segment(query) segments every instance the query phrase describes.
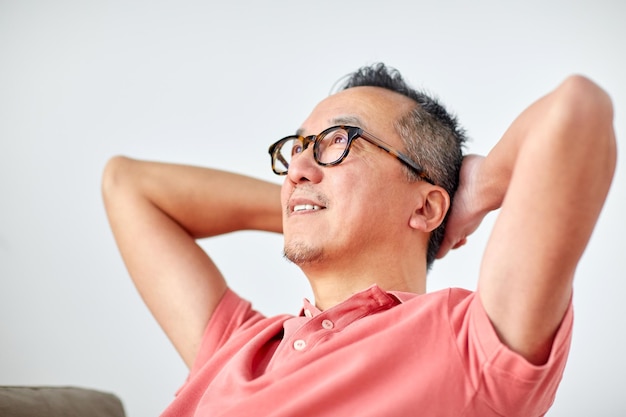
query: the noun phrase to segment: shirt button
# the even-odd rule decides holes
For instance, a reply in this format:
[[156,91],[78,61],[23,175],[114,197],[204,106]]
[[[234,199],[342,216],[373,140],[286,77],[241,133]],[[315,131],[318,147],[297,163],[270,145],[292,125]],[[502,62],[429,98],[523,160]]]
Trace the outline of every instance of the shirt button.
[[330,320],[326,319],[321,322],[323,328],[329,330],[333,328],[334,327],[334,323]]
[[309,318],[313,317],[312,316],[312,314],[310,310],[309,309],[305,309],[304,311],[304,315]]
[[294,349],[298,351],[302,351],[306,346],[306,342],[304,340],[298,339],[300,340],[296,340],[293,345]]

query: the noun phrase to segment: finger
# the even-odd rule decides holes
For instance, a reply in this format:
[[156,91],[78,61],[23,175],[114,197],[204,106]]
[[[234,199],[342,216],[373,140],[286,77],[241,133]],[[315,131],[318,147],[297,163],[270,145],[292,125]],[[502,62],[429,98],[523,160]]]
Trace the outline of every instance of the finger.
[[467,239],[468,238],[464,237],[454,245],[452,249],[457,249],[466,244],[467,243]]
[[444,238],[436,255],[436,259],[440,259],[444,257],[449,251],[452,247],[452,242],[448,239]]

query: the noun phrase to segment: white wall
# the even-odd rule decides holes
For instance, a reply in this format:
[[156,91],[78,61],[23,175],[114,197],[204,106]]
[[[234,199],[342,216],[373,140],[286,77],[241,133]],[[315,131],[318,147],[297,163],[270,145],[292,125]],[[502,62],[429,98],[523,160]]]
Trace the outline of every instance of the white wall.
[[[157,415],[170,401],[187,374],[180,359],[144,307],[128,277],[108,228],[99,192],[101,171],[108,158],[116,154],[226,168],[276,181],[270,171],[267,147],[271,142],[295,130],[317,101],[324,97],[339,77],[368,62],[383,61],[400,69],[413,84],[437,93],[458,115],[473,139],[469,152],[486,152],[521,109],[573,72],[589,75],[612,94],[616,111],[615,127],[620,141],[626,134],[626,25],[626,6],[621,1],[489,2],[384,1],[247,2],[173,1],[117,2],[0,0],[0,384],[80,385],[111,391],[122,397],[130,417]],[[620,162],[610,197],[579,268],[575,287],[576,323],[571,358],[551,416],[613,416],[626,414],[625,388],[626,314],[625,291],[626,177]],[[281,237],[255,233],[240,233],[204,243],[236,290],[253,299],[257,307],[266,313],[297,312],[302,297],[311,295],[301,273],[281,259]],[[430,289],[456,285],[473,288],[480,256],[488,232],[489,220],[483,231],[471,238],[467,247],[437,264],[430,278]]]

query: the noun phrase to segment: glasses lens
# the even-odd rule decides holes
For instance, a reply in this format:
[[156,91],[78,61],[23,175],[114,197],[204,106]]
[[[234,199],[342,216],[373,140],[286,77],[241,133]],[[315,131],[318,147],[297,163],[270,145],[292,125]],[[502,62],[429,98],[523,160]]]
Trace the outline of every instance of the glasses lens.
[[320,163],[327,164],[331,164],[335,163],[345,156],[349,141],[349,134],[347,130],[340,127],[338,127],[325,132],[320,141],[316,150],[317,154],[317,158]]
[[289,138],[285,138],[277,147],[274,151],[274,170],[279,173],[287,172],[289,166],[291,162],[292,156],[302,151],[302,144],[297,137],[291,137]]

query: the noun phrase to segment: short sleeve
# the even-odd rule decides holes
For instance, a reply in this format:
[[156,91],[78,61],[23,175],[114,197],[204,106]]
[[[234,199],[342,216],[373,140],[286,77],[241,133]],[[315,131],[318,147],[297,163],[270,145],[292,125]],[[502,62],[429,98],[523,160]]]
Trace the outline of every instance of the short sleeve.
[[189,378],[193,377],[198,371],[213,355],[222,346],[239,330],[249,326],[264,318],[264,316],[253,309],[250,302],[241,298],[233,291],[228,287],[211,317],[204,332],[199,349],[189,374]]
[[487,409],[500,415],[526,417],[544,415],[552,404],[565,367],[571,342],[573,319],[573,309],[571,300],[554,340],[549,358],[545,364],[537,366],[527,361],[524,357],[510,349],[501,342],[477,294],[472,295],[466,316],[461,322],[463,326],[457,334],[462,335],[468,339],[457,341],[468,365],[468,374],[477,392],[471,406],[474,410]]

